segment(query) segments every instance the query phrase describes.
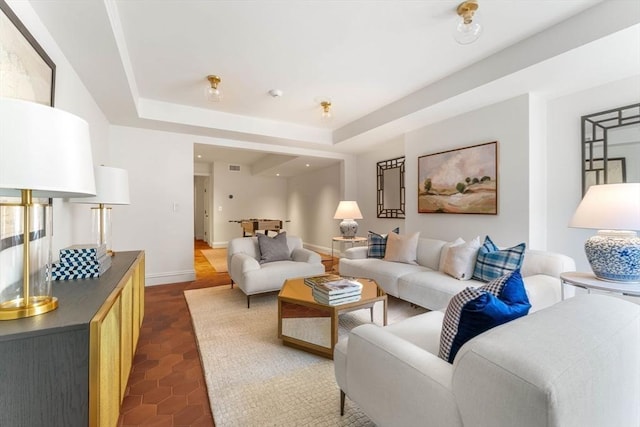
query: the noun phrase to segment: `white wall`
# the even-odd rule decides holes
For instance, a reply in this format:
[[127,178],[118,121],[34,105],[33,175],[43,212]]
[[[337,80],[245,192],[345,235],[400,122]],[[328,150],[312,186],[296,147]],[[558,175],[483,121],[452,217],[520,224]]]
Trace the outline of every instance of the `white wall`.
[[552,250],[566,254],[574,258],[579,271],[590,271],[583,247],[584,241],[594,234],[595,230],[574,229],[568,228],[568,224],[581,198],[581,142],[580,127],[581,116],[638,102],[640,98],[640,75],[566,96],[550,101],[548,105],[548,191],[548,245]]
[[[422,236],[449,240],[453,240],[459,236],[466,240],[479,235],[482,239],[489,234],[497,245],[508,246],[529,241],[529,95],[524,95],[434,124],[405,135],[407,202],[406,232],[420,231]],[[498,141],[498,215],[448,214],[417,214],[417,160],[420,156],[493,141]]]
[[[212,212],[213,220],[213,244],[217,247],[224,247],[230,239],[243,236],[240,224],[231,221],[253,218],[278,219],[287,220],[287,182],[286,178],[256,176],[251,174],[250,167],[246,165],[240,165],[240,171],[229,171],[229,163],[221,162],[215,162],[213,166],[213,208]],[[283,227],[287,230],[288,224],[283,223]]]
[[194,280],[193,253],[194,208],[193,191],[193,146],[188,136],[165,132],[116,126],[112,126],[110,138],[110,157],[115,165],[128,169],[131,205],[125,206],[114,206],[112,214],[113,228],[113,245],[115,250],[146,250],[146,266],[147,284],[151,285]]
[[288,198],[287,203],[290,222],[287,227],[291,234],[302,237],[305,243],[309,248],[327,253],[331,251],[331,238],[339,235],[339,220],[332,219],[341,197],[341,182],[340,178],[343,165],[337,164],[328,167],[302,174],[288,180]]

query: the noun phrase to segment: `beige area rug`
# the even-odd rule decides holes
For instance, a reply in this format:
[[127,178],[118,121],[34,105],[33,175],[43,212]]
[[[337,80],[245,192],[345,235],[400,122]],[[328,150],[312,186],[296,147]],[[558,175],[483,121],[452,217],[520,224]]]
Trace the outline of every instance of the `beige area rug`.
[[227,261],[226,257],[227,255],[226,248],[215,248],[211,249],[202,249],[200,250],[207,260],[209,262],[216,272],[228,272],[227,265]]
[[[373,426],[371,422],[348,398],[343,418],[339,413],[339,389],[335,381],[333,361],[282,345],[277,336],[277,297],[275,293],[251,297],[251,309],[246,309],[246,297],[238,288],[217,287],[184,291],[192,318],[216,427],[238,426]],[[409,303],[389,297],[388,318],[389,323],[424,312],[424,310],[410,307]],[[370,311],[366,309],[340,315],[340,336],[352,328],[369,321]],[[382,304],[375,304],[374,321],[381,322]]]

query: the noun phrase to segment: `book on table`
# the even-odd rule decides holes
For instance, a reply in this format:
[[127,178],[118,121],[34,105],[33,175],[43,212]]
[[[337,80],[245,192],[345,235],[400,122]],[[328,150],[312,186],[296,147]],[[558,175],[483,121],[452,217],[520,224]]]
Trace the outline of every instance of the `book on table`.
[[358,301],[361,299],[361,293],[354,294],[348,295],[339,295],[336,297],[329,297],[321,293],[313,292],[313,296],[315,301],[321,304],[332,306],[340,305]]
[[334,274],[323,274],[323,275],[308,277],[304,278],[304,283],[309,286],[313,288],[318,284],[323,283],[335,281],[342,279],[342,277],[338,275]]
[[312,287],[315,292],[329,296],[351,294],[355,293],[360,294],[362,291],[362,283],[355,280],[342,277],[336,278],[338,279],[322,281],[324,280],[316,281],[312,281]]

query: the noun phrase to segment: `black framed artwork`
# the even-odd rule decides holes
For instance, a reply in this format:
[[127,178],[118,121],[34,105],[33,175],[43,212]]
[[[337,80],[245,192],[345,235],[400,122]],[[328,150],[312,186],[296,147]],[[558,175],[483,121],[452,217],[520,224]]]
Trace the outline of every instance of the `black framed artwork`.
[[0,0],[0,59],[2,74],[0,81],[0,96],[25,100],[50,106],[54,106],[55,83],[55,64],[40,45],[26,28],[4,0]]

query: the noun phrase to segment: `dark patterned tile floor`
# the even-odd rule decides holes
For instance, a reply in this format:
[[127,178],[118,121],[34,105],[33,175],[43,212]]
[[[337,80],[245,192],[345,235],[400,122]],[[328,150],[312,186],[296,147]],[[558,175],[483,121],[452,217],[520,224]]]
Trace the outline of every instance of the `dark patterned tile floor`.
[[181,426],[208,427],[214,426],[204,378],[188,308],[183,295],[184,290],[213,286],[230,285],[230,279],[227,273],[216,273],[198,249],[209,248],[204,242],[196,242],[195,253],[195,265],[197,280],[192,282],[146,287],[145,292],[145,315],[138,344],[121,409],[118,425],[123,427],[138,426],[176,427]]

